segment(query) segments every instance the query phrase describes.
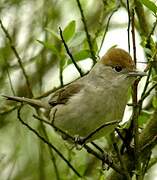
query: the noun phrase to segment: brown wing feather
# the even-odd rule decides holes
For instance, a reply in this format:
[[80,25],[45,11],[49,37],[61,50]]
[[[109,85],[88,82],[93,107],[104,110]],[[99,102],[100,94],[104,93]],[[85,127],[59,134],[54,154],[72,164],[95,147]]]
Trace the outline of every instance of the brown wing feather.
[[75,94],[79,92],[83,87],[83,85],[81,84],[74,83],[76,84],[71,84],[65,87],[60,89],[53,95],[52,96],[49,101],[49,104],[54,107],[55,106],[59,104],[66,104],[71,97]]

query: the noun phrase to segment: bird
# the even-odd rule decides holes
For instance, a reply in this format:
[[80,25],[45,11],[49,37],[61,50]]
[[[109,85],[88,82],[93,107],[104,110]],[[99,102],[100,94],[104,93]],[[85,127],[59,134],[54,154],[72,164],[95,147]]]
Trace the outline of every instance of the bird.
[[81,139],[85,139],[88,143],[94,140],[107,135],[114,131],[114,130],[122,120],[124,112],[128,97],[128,91],[131,86],[135,80],[139,77],[145,76],[146,73],[137,70],[134,62],[132,58],[129,53],[122,49],[115,47],[111,47],[106,53],[93,67],[89,73],[82,77],[69,84],[58,90],[52,95],[48,102],[43,103],[39,100],[37,100],[12,96],[4,96],[10,100],[21,101],[37,107],[41,107],[49,110],[49,115],[48,113],[49,120],[54,126],[63,132],[71,137],[78,137]]

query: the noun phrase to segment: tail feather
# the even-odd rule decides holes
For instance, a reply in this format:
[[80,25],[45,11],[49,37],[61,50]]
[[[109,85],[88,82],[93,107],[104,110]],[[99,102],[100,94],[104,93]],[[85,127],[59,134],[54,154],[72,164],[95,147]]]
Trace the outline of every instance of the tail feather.
[[49,104],[44,102],[40,100],[33,99],[22,97],[15,96],[11,96],[3,95],[3,97],[4,97],[8,100],[10,100],[20,102],[24,102],[36,108],[41,108],[48,109],[50,107]]

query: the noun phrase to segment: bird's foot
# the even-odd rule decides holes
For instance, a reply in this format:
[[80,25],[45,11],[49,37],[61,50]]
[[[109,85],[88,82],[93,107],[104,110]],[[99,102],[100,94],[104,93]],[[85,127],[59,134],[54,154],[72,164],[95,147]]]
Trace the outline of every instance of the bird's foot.
[[113,162],[112,158],[106,153],[103,154],[102,168],[104,170],[109,170],[109,169],[111,166]]
[[75,146],[77,150],[81,150],[83,148],[85,141],[84,140],[85,138],[78,135],[76,135],[75,134],[74,139]]

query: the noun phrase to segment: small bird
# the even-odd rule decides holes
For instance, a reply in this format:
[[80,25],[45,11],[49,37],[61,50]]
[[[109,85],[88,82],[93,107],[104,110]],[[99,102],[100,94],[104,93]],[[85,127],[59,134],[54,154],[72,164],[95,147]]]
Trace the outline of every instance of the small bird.
[[113,47],[109,49],[105,55],[97,62],[90,72],[86,75],[66,86],[56,91],[52,96],[49,101],[46,105],[42,103],[38,100],[33,100],[26,98],[15,97],[9,96],[5,96],[10,100],[23,101],[29,104],[45,108],[46,109],[50,109],[49,119],[54,126],[59,129],[73,137],[78,137],[87,139],[88,142],[106,135],[112,132],[122,119],[125,107],[127,103],[127,96],[128,90],[138,76],[145,76],[146,74],[142,72],[136,70],[134,62],[131,57],[127,52],[122,49]]

